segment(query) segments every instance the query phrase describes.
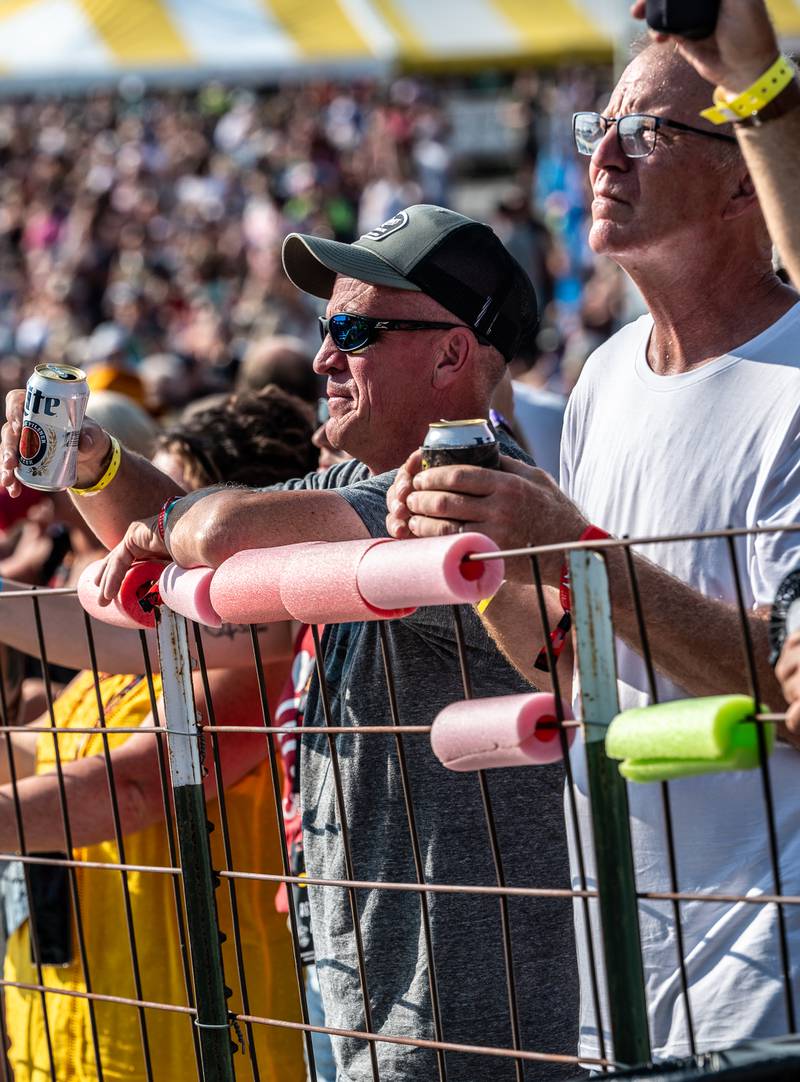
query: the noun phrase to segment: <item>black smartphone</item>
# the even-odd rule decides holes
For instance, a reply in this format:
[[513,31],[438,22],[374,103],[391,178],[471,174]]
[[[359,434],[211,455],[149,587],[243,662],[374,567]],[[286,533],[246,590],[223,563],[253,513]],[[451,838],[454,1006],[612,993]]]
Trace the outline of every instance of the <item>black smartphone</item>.
[[[30,896],[29,901],[29,919],[33,923],[35,934],[31,936],[31,961],[35,964],[63,966],[72,962],[72,937],[71,900],[69,886],[69,869],[60,865],[48,865],[30,864],[29,869]],[[36,854],[43,857],[66,858],[66,853],[53,852]],[[38,944],[38,959],[35,949]]]
[[719,14],[720,0],[646,0],[646,20],[649,27],[656,31],[678,35],[686,38],[698,40],[708,37],[714,32]]

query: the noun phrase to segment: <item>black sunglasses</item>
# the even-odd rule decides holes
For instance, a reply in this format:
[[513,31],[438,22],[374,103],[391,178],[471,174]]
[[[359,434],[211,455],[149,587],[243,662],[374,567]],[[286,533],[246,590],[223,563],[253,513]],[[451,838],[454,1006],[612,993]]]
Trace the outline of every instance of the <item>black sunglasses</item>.
[[649,156],[655,149],[659,129],[664,127],[683,132],[696,134],[732,143],[738,142],[735,137],[721,133],[704,130],[663,117],[646,114],[632,114],[621,117],[607,117],[595,112],[578,112],[573,115],[573,134],[576,147],[580,155],[591,156],[600,144],[610,126],[615,124],[619,147],[626,157],[635,159]]
[[461,327],[471,329],[464,324],[445,322],[392,319],[384,319],[344,313],[337,313],[329,318],[319,317],[320,334],[322,341],[329,333],[337,348],[343,352],[352,352],[363,348],[376,341],[380,331],[412,331],[428,329],[443,329]]

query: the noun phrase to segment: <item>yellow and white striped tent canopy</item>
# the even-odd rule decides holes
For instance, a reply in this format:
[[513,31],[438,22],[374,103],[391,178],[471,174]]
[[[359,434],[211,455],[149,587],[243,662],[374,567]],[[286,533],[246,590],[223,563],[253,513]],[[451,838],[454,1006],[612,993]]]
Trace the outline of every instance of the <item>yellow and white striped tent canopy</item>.
[[[444,66],[610,57],[614,41],[630,33],[629,0],[0,0],[0,80],[93,79],[117,75],[123,72],[246,72],[268,76],[308,70]],[[772,10],[783,36],[800,42],[800,0],[771,0]]]

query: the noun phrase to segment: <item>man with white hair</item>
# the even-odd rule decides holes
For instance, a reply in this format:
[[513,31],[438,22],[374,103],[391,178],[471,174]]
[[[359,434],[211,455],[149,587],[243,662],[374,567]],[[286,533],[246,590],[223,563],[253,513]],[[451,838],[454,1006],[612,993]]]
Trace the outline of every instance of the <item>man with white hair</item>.
[[[579,541],[591,523],[612,535],[636,537],[687,534],[730,527],[775,527],[774,531],[737,536],[734,542],[762,701],[778,709],[782,697],[769,663],[768,609],[781,578],[800,560],[800,535],[778,528],[800,516],[800,307],[797,294],[773,273],[770,241],[751,180],[735,139],[699,116],[709,101],[709,86],[676,50],[650,44],[625,70],[603,113],[579,112],[573,121],[577,150],[588,157],[593,199],[589,246],[618,263],[639,287],[650,312],[617,333],[591,356],[568,405],[562,442],[561,489],[540,470],[505,459],[503,472],[461,466],[421,472],[413,455],[390,492],[390,530],[397,536],[443,534],[461,528],[486,531],[505,548]],[[749,691],[736,587],[725,539],[650,543],[634,557],[660,700]],[[783,977],[775,906],[698,900],[680,905],[694,1039],[702,1051],[794,1029]],[[672,781],[672,811],[679,890],[695,895],[715,891],[742,896],[775,893],[762,782],[757,771]],[[692,1048],[670,903],[646,900],[639,911],[653,1051],[656,1056],[683,1055]],[[486,610],[485,621],[504,653],[533,681],[547,679],[533,667],[537,648],[529,629],[538,612],[529,566],[506,563],[509,580]],[[624,708],[648,704],[650,689],[624,555],[619,548],[606,552],[615,620],[620,705]],[[628,786],[638,891],[671,891],[662,801],[653,786]],[[797,798],[797,751],[784,742],[770,758],[784,893],[800,894],[800,802]],[[582,1053],[596,1055],[599,1042],[590,1005],[588,963],[582,958]],[[542,564],[553,628],[564,616],[559,594],[560,554]],[[590,829],[585,756],[576,741],[573,766],[584,838]],[[792,953],[789,976],[796,983],[800,955],[800,913],[786,905],[783,915]],[[570,679],[570,644],[559,662],[562,682]]]

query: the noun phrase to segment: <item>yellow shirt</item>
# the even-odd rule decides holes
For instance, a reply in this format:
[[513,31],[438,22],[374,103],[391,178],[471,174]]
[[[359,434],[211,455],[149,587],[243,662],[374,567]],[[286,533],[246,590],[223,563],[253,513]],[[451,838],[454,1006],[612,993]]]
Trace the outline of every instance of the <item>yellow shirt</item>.
[[[249,1010],[245,1012],[235,953],[229,879],[216,892],[220,927],[227,939],[223,946],[225,981],[234,991],[229,1003],[234,1012],[299,1021],[300,1012],[287,918],[274,909],[275,883],[236,879],[235,886]],[[188,1006],[177,922],[173,875],[135,870],[127,874],[143,1001]],[[120,871],[78,868],[77,883],[92,992],[136,999]],[[232,867],[238,871],[276,873],[282,869],[269,768],[264,762],[224,793],[232,850]],[[57,1082],[98,1082],[87,1000],[51,993],[45,999]],[[6,987],[6,1024],[11,1046],[8,1054],[16,1082],[48,1082],[51,1078],[40,993]],[[104,1080],[145,1080],[140,1011],[135,1007],[95,1001],[94,1007]],[[193,1041],[193,1018],[189,1015],[146,1008],[143,1013],[155,1082],[182,1082],[198,1076]],[[252,1026],[261,1082],[301,1082],[305,1077],[300,1032],[284,1027]],[[107,728],[138,726],[151,711],[147,681],[124,675],[100,677]],[[55,702],[56,725],[61,730],[98,725],[94,683],[91,673],[80,673]],[[161,867],[170,866],[167,827],[161,822],[124,839],[125,863]],[[9,939],[5,964],[5,979],[37,984],[36,968],[31,964],[27,921]],[[66,967],[43,966],[43,981],[48,987],[85,991],[73,921],[73,962]],[[103,753],[101,735],[62,732],[58,737],[62,763]],[[74,858],[85,862],[122,863],[115,841],[74,850]],[[206,802],[207,815],[215,828],[211,835],[213,867],[225,868],[218,800]],[[37,774],[55,769],[54,739],[43,733],[37,744]],[[251,1082],[253,1075],[248,1051],[234,1054],[237,1082]],[[108,736],[111,749],[125,743],[127,733]]]

